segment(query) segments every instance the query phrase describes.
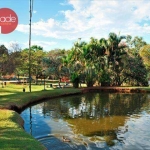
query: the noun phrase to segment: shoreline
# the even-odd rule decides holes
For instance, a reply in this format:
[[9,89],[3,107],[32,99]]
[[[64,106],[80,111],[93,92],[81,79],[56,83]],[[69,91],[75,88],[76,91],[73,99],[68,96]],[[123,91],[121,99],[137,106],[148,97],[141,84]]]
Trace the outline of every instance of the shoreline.
[[105,87],[97,86],[93,86],[95,87],[87,87],[82,89],[84,90],[82,90],[84,93],[92,91],[107,92],[111,92],[118,93],[116,92],[121,93],[150,93],[150,90],[146,90],[146,88],[144,89],[141,87],[135,87],[137,88],[133,87],[120,87],[122,86],[118,87],[113,86],[115,87],[111,86],[113,87],[107,87],[103,86]]
[[[28,101],[25,103],[19,106],[14,104],[10,104],[6,106],[0,107],[0,109],[12,110],[15,111],[20,114],[23,110],[30,106],[41,102],[46,100],[47,99],[53,99],[61,97],[69,96],[78,94],[82,94],[90,92],[103,92],[120,93],[132,93],[130,94],[135,93],[150,93],[150,90],[147,90],[140,87],[132,88],[134,87],[107,87],[96,86],[92,87],[87,87],[81,88],[83,87],[78,88],[78,92],[65,93],[58,95],[60,94],[56,95],[47,95],[40,97],[35,98],[33,101]],[[62,90],[64,90],[63,88]]]
[[[68,96],[79,94],[83,94],[85,93],[97,91],[98,92],[102,92],[121,93],[139,93],[150,93],[150,91],[148,88],[147,90],[143,88],[139,87],[134,88],[132,87],[100,87],[96,86],[94,87],[86,87],[72,90],[72,91],[67,90],[69,89],[59,89],[61,90],[55,89],[57,90],[53,92],[45,91],[40,95],[36,97],[32,96],[32,94],[30,95],[31,99],[26,100],[28,101],[23,101],[23,102],[19,104],[17,103],[8,103],[6,106],[0,107],[0,113],[4,111],[8,112],[13,113],[14,116],[20,116],[16,118],[21,118],[20,113],[25,109],[30,106],[41,102],[47,100],[47,99],[52,100],[56,98]],[[19,131],[22,135],[20,138],[24,138],[26,135],[28,139],[27,141],[28,141],[32,140],[32,144],[27,146],[31,146],[32,148],[32,145],[36,144],[37,147],[38,143],[40,147],[36,150],[46,150],[46,148],[42,146],[40,142],[39,142],[30,135],[26,133],[24,129],[22,128],[23,126],[23,120],[21,120],[22,118],[18,120],[20,120],[21,121],[13,120],[9,121],[12,123],[18,124],[20,129],[20,131]],[[14,146],[8,144],[8,149],[6,147],[6,150],[13,149],[15,147],[16,149],[18,145],[19,148],[17,149],[19,150],[23,149],[19,147],[22,145],[19,143],[15,144],[17,145],[14,144]],[[3,131],[2,136],[6,134],[8,132],[9,128],[5,127],[6,128],[4,132]],[[1,138],[0,141],[5,143],[6,142],[4,139],[1,141]],[[5,120],[9,119],[8,118],[6,115]],[[0,122],[4,121],[0,119]],[[19,140],[19,137],[16,138]],[[13,141],[13,137],[12,140],[10,141]],[[4,148],[3,145],[2,148]],[[35,94],[34,92],[33,95]],[[13,136],[15,136],[14,134]],[[0,147],[1,149],[1,145]],[[10,133],[11,135],[11,132]]]

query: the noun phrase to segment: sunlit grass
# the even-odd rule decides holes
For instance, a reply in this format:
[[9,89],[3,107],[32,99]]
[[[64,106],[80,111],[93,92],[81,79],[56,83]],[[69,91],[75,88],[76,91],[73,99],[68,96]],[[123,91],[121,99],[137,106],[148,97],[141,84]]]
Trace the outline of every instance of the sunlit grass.
[[47,149],[43,146],[31,136],[25,132],[21,126],[21,123],[23,126],[23,121],[21,117],[16,112],[8,110],[0,110],[0,149],[5,150],[23,150],[21,149],[30,150],[45,150]]
[[[13,93],[18,92],[23,92],[23,88],[25,88],[25,91],[28,92],[29,92],[29,86],[27,83],[26,85],[20,84],[7,84],[6,87],[2,88],[1,86],[0,89],[0,95],[2,95],[2,93],[10,93],[8,92],[12,93],[13,91]],[[40,91],[44,89],[44,85],[38,85],[32,84],[31,86],[31,90],[34,91]],[[47,87],[47,84],[45,87],[46,90],[50,90],[52,88]]]
[[[0,91],[0,96],[1,94],[0,103],[0,107],[3,107],[11,105],[15,105],[19,107],[21,107],[31,102],[37,101],[38,100],[55,96],[59,96],[60,95],[72,93],[81,92],[81,90],[79,89],[69,88],[59,89],[55,89],[45,86],[45,91],[43,85],[32,85],[31,87],[31,91],[33,92],[29,92],[29,85],[9,84],[5,86],[7,87],[2,88],[1,86]],[[25,92],[23,92],[23,85],[25,89]]]

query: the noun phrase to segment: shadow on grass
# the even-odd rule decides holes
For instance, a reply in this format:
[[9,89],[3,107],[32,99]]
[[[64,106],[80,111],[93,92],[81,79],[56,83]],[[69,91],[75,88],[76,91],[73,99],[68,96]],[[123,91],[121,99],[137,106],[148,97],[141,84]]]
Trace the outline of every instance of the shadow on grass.
[[69,89],[57,89],[40,91],[28,92],[17,92],[13,94],[7,95],[5,95],[1,96],[0,107],[0,108],[4,108],[14,110],[18,112],[22,109],[23,109],[28,106],[40,101],[44,100],[48,98],[55,98],[61,96],[65,96],[73,94],[81,93],[81,90],[77,89],[72,89],[73,88]]
[[7,130],[4,129],[0,138],[0,149],[6,149],[6,150],[12,149],[23,150],[21,149],[30,150],[40,150],[45,149],[41,144],[28,134],[22,129],[11,128],[7,127]]

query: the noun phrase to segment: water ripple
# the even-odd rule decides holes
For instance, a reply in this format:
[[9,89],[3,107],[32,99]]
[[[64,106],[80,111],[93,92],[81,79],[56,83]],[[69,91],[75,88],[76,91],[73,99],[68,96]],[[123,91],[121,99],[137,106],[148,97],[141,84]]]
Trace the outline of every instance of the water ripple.
[[47,136],[39,137],[36,139],[41,142],[48,150],[57,150],[55,149],[60,150],[86,150],[85,146],[83,145],[78,145],[72,142],[62,142],[64,141],[60,138],[62,137],[58,137],[51,135]]

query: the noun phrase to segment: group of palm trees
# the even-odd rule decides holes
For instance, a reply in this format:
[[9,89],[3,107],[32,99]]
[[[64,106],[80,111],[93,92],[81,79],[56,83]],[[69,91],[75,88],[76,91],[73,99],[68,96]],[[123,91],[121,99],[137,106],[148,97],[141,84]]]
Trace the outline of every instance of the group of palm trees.
[[[102,38],[99,40],[92,37],[88,43],[83,41],[77,41],[69,52],[68,55],[63,58],[63,67],[67,68],[70,75],[71,80],[76,88],[77,86],[78,88],[79,82],[84,82],[89,86],[93,86],[96,82],[97,84],[106,85],[119,86],[123,84],[124,83],[133,84],[137,84],[141,85],[146,84],[145,80],[143,78],[142,80],[138,77],[139,72],[135,70],[142,65],[143,69],[145,68],[142,62],[142,60],[138,53],[140,48],[142,48],[135,45],[135,41],[138,42],[142,46],[146,44],[142,39],[143,38],[135,37],[132,41],[132,37],[128,35],[129,36],[121,36],[114,33],[110,33],[108,37],[108,39]],[[131,63],[135,61],[135,59],[139,61],[141,61],[140,62],[139,66],[131,65],[133,64]],[[146,69],[142,72],[144,72],[142,76],[146,74]],[[136,50],[137,54],[135,56],[135,52]],[[144,78],[146,78],[145,75]]]

